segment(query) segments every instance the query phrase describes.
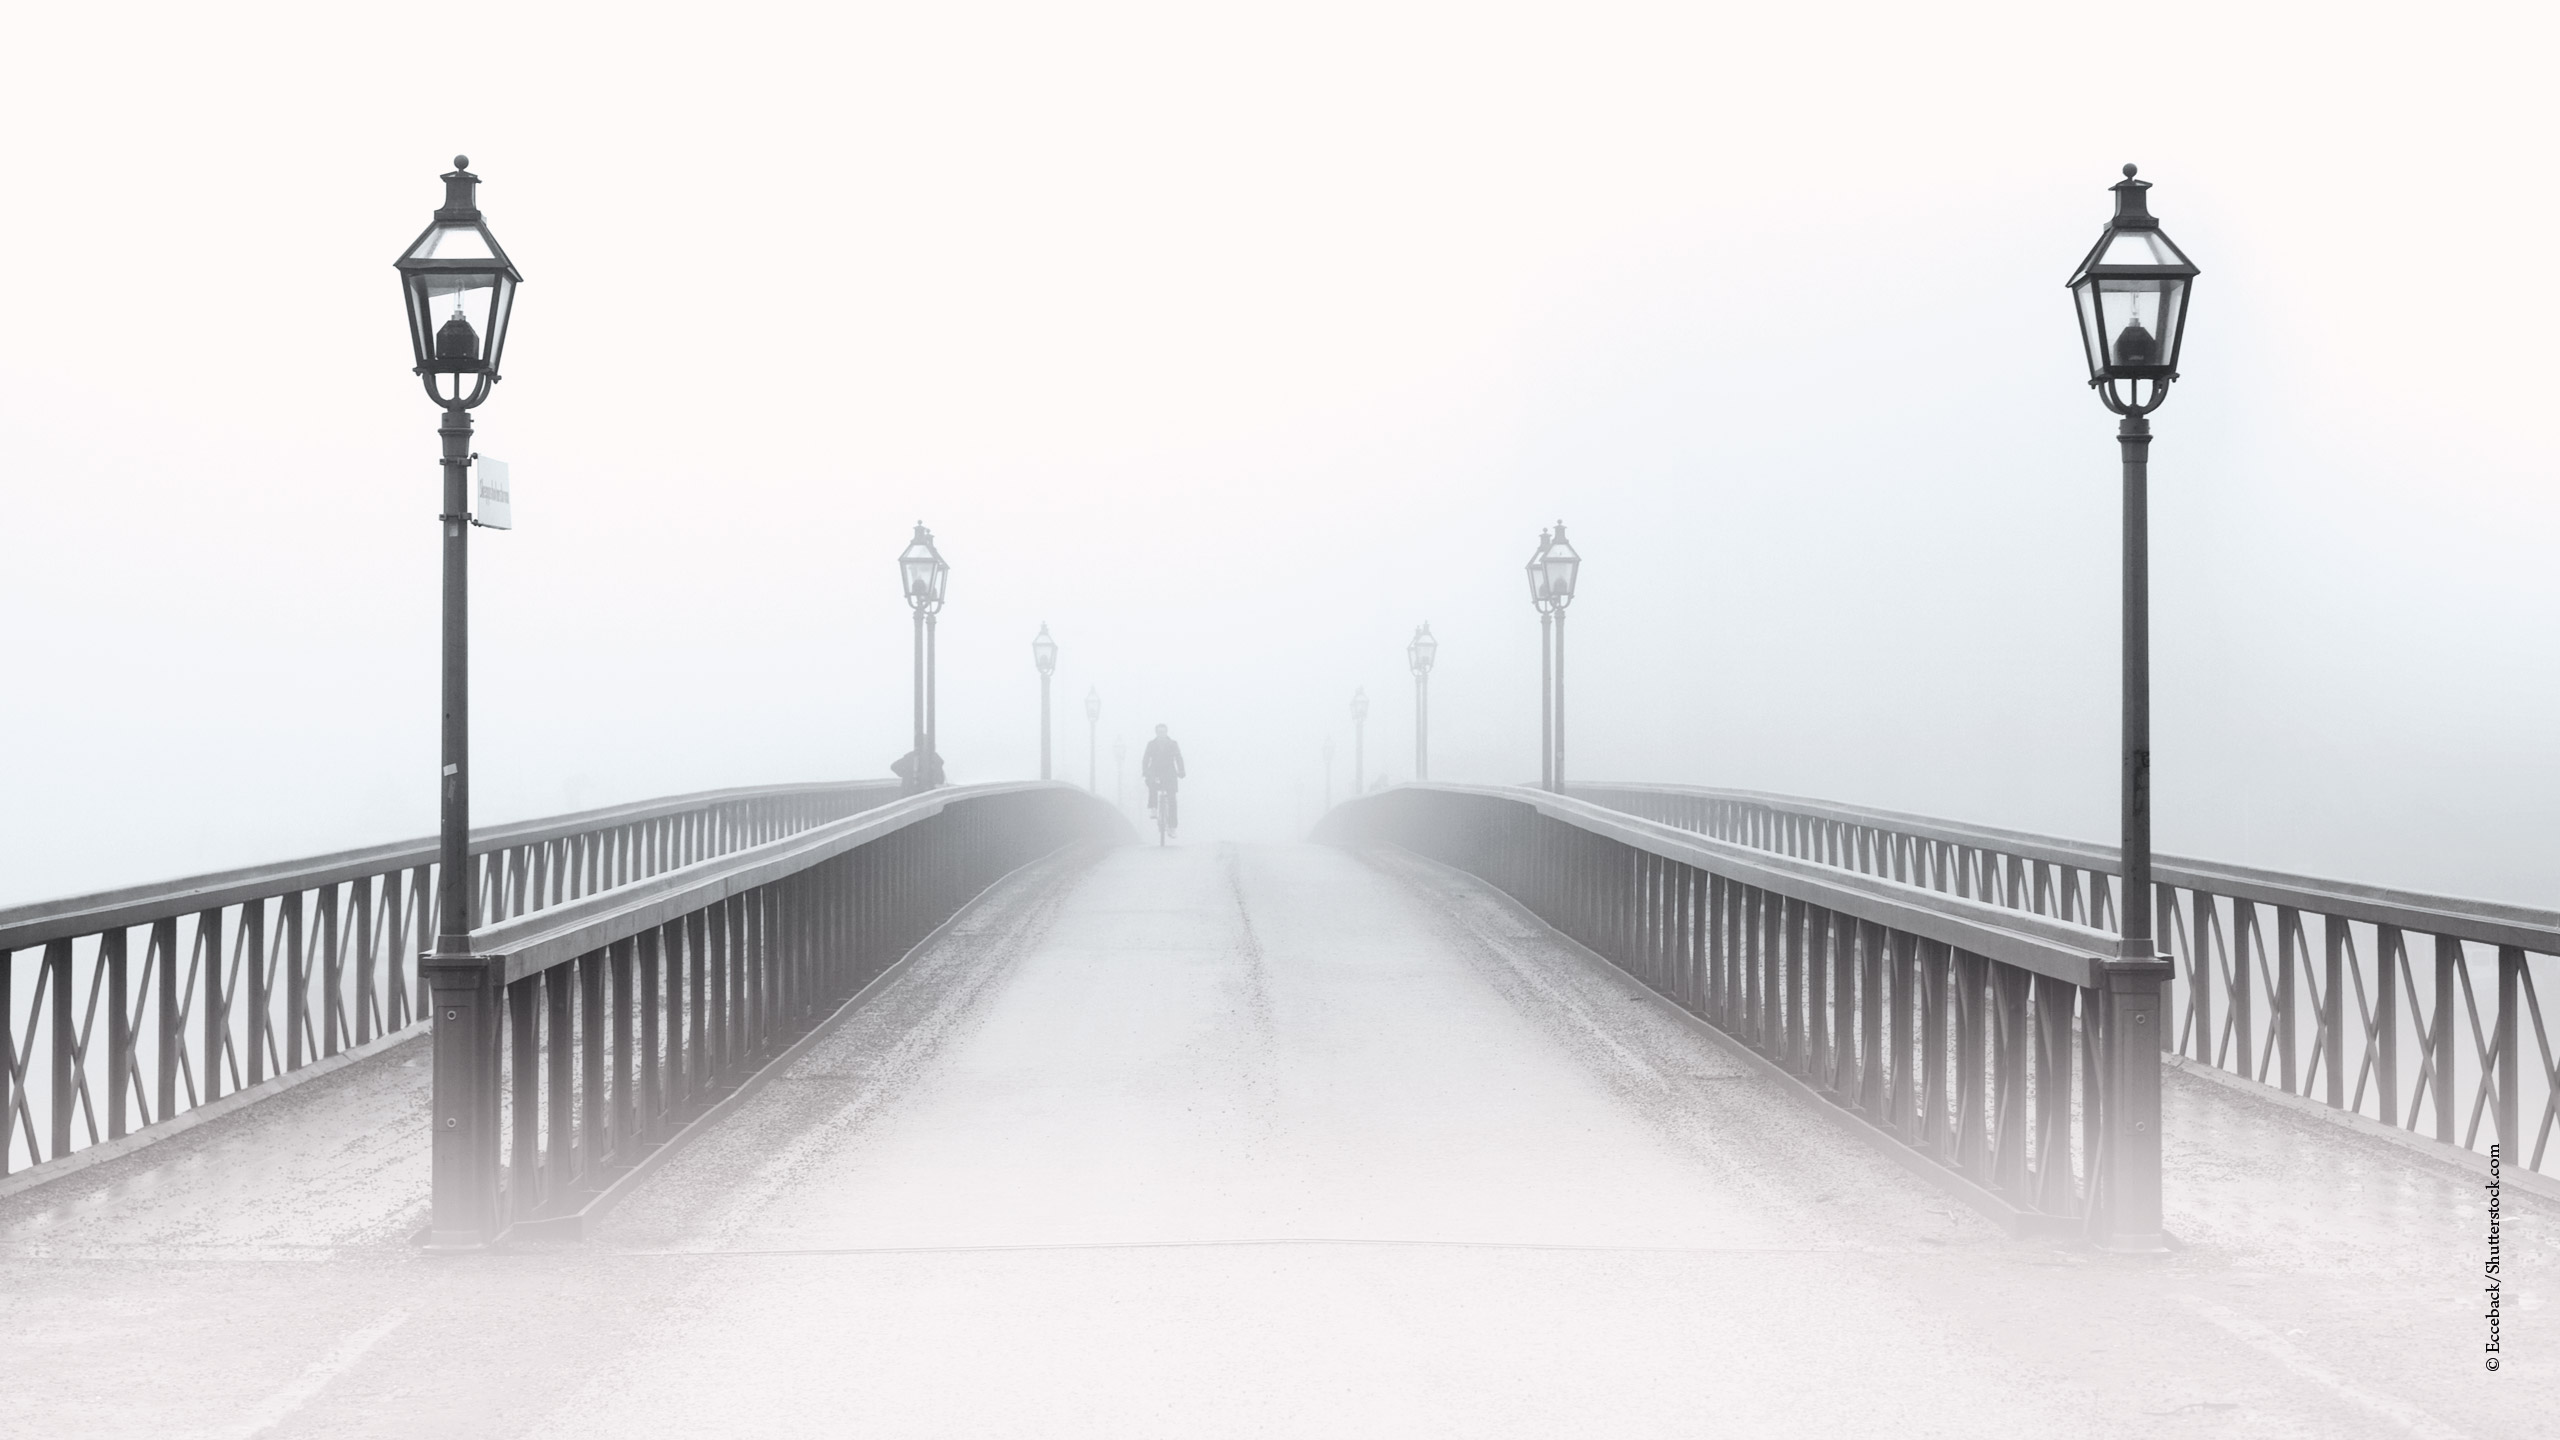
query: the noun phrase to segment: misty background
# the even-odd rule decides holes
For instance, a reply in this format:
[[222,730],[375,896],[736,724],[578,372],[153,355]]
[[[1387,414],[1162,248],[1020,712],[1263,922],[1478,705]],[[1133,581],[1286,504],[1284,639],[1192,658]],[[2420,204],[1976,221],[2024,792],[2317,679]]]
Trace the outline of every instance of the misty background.
[[476,448],[515,466],[517,531],[473,535],[475,817],[484,824],[716,786],[885,775],[908,744],[908,619],[892,561],[920,518],[954,566],[941,631],[941,748],[958,783],[1036,775],[1039,624],[1055,635],[1058,773],[1086,774],[1085,692],[1101,693],[1100,776],[1167,722],[1189,756],[1185,839],[1290,838],[1350,781],[1352,693],[1366,687],[1370,777],[1412,775],[1407,637],[1433,624],[1433,778],[1509,782],[1536,774],[1537,628],[1519,572],[1541,526],[1563,517],[1587,563],[1569,622],[1569,775],[1755,787],[2110,841],[2115,827],[2118,503],[2114,422],[2088,391],[2064,284],[2133,160],[2167,229],[2202,266],[2180,385],[2153,423],[2156,831],[2163,851],[2464,894],[2560,905],[2557,497],[2545,425],[2553,383],[2551,7],[2325,5],[1632,7],[1359,4],[1200,6],[168,6],[21,8],[0,51],[11,199],[0,237],[0,440],[14,509],[0,728],[0,899],[15,901],[430,833],[435,823],[437,417],[411,374],[391,260],[426,223],[457,151],[526,283]]

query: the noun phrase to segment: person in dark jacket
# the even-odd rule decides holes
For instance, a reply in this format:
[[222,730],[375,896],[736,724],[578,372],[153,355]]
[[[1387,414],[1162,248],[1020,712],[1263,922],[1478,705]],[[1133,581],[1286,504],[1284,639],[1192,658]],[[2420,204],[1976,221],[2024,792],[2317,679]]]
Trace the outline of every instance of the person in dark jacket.
[[938,787],[946,783],[941,759],[937,753],[927,757],[927,763],[919,777],[917,751],[911,750],[891,764],[892,774],[904,783],[909,792]]
[[1148,807],[1151,818],[1157,814],[1159,806],[1164,807],[1165,830],[1169,836],[1177,827],[1178,808],[1177,801],[1178,782],[1187,774],[1179,744],[1170,737],[1167,725],[1158,724],[1142,756],[1142,773],[1148,792]]

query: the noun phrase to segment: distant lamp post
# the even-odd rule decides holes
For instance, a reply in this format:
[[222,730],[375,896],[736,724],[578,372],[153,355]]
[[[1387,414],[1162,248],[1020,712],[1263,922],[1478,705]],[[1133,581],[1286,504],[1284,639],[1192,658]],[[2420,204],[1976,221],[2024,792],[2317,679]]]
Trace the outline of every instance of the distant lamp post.
[[1364,688],[1356,688],[1350,703],[1350,712],[1355,725],[1354,765],[1351,792],[1354,796],[1366,793],[1367,783],[1365,768],[1365,721],[1369,707]]
[[1532,601],[1541,616],[1542,642],[1541,732],[1542,757],[1541,785],[1554,792],[1564,785],[1564,612],[1574,598],[1581,558],[1567,538],[1562,521],[1542,532],[1538,547],[1525,566]]
[[1098,796],[1098,722],[1102,707],[1102,701],[1097,688],[1090,688],[1084,704],[1089,726],[1088,769],[1088,791]]
[[2093,1231],[2110,1249],[2161,1249],[2159,1052],[2167,1043],[2163,993],[2173,967],[2158,954],[2155,932],[2151,842],[2147,556],[2148,414],[2160,406],[2177,374],[2192,282],[2199,272],[2146,209],[2148,188],[2129,163],[2115,187],[2116,211],[2070,280],[2092,387],[2119,421],[2123,511],[2120,821],[2122,880],[2119,957],[2104,963],[2101,1002],[2102,1153],[2095,1161],[2098,1192],[2093,1198]]
[[1427,622],[1418,628],[1407,648],[1408,665],[1415,679],[1415,777],[1417,781],[1428,779],[1428,676],[1435,662],[1438,644]]
[[902,586],[914,618],[914,767],[906,786],[912,794],[940,784],[935,686],[937,616],[946,598],[949,566],[942,557],[928,528],[918,521],[909,545],[898,556]]
[[1552,784],[1559,793],[1566,784],[1566,712],[1567,708],[1565,612],[1575,597],[1580,557],[1567,539],[1564,523],[1560,519],[1552,529],[1552,538],[1542,551],[1547,597],[1554,619],[1554,690]]
[[1524,568],[1532,602],[1539,615],[1541,656],[1539,787],[1551,791],[1555,788],[1553,723],[1554,715],[1553,687],[1554,679],[1553,606],[1549,599],[1544,561],[1546,553],[1553,542],[1553,532],[1542,530],[1539,542]]
[[478,905],[469,859],[468,570],[470,415],[496,385],[519,274],[490,231],[476,204],[477,178],[458,154],[430,224],[396,261],[413,345],[413,371],[442,412],[442,614],[440,821],[436,932],[422,968],[435,1029],[430,1241],[440,1247],[475,1246],[491,1239],[497,1218],[498,971],[470,951]]
[[1044,622],[1032,644],[1033,657],[1041,682],[1040,722],[1040,778],[1045,781],[1052,778],[1051,683],[1057,661],[1057,646]]

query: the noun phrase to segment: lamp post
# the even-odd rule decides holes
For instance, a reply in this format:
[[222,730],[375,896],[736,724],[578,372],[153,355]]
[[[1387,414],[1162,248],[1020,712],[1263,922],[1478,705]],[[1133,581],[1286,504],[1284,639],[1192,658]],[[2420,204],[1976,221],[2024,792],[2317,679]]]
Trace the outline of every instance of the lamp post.
[[1524,568],[1532,602],[1539,615],[1541,656],[1539,787],[1551,791],[1555,788],[1553,714],[1553,607],[1548,597],[1544,558],[1553,538],[1551,531],[1542,530],[1538,545]]
[[1414,677],[1416,692],[1415,715],[1415,779],[1419,781],[1428,779],[1428,676],[1436,659],[1437,643],[1427,622],[1418,628],[1407,648],[1408,663]]
[[1088,791],[1098,796],[1098,722],[1102,704],[1097,688],[1090,688],[1084,704],[1089,726],[1088,769]]
[[1365,719],[1369,709],[1364,688],[1356,688],[1350,703],[1350,712],[1355,725],[1354,768],[1350,793],[1355,797],[1366,793],[1367,783],[1365,768]]
[[1540,547],[1530,562],[1533,599],[1541,608],[1542,626],[1551,621],[1551,698],[1548,702],[1546,784],[1548,789],[1561,792],[1565,782],[1565,612],[1575,596],[1580,557],[1567,538],[1562,520],[1542,535]]
[[1040,778],[1045,781],[1052,778],[1051,743],[1051,683],[1057,659],[1057,647],[1044,622],[1032,644],[1033,655],[1041,686]]
[[430,224],[396,261],[413,345],[414,372],[442,413],[442,539],[441,792],[436,933],[421,968],[435,1028],[430,1243],[443,1248],[475,1246],[493,1237],[498,1217],[497,1131],[499,974],[472,952],[471,933],[478,907],[469,860],[468,589],[468,482],[472,415],[496,384],[519,274],[489,230],[476,204],[477,178],[458,154]]
[[919,520],[909,544],[898,557],[902,586],[914,617],[914,766],[906,787],[909,793],[918,793],[940,783],[941,773],[937,748],[935,701],[935,631],[947,591],[948,565],[937,549],[931,533]]
[[2161,1250],[2159,1052],[2166,1046],[2165,990],[2173,968],[2157,951],[2153,913],[2150,791],[2147,509],[2148,414],[2159,407],[2176,377],[2191,284],[2199,272],[2146,209],[2148,184],[2129,163],[2115,186],[2116,210],[2070,280],[2092,389],[2118,418],[2123,507],[2120,849],[2122,876],[2118,956],[2101,964],[2101,1131],[2091,1215],[2092,1234],[2108,1249]]

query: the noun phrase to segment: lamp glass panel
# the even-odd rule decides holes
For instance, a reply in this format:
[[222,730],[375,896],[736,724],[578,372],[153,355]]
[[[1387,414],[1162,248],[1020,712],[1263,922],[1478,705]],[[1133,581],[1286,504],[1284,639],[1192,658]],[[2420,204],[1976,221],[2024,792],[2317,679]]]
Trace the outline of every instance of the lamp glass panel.
[[2103,323],[2097,307],[2097,297],[2094,282],[2084,278],[2072,287],[2084,349],[2084,357],[2094,378],[2104,367]]
[[2163,234],[2156,230],[2125,230],[2115,232],[2096,261],[2096,265],[2156,265],[2173,266],[2186,264],[2185,258]]
[[482,327],[484,354],[487,368],[494,372],[499,365],[506,336],[516,284],[514,280],[502,275],[499,279],[488,307],[486,325]]
[[448,370],[450,365],[438,363],[455,358],[442,354],[442,340],[453,317],[458,313],[470,328],[473,341],[467,369],[476,372],[487,357],[499,288],[493,275],[432,272],[406,276],[420,331],[419,338],[425,353],[418,357],[423,367],[431,372]]
[[411,251],[411,258],[453,260],[495,260],[495,251],[478,225],[464,222],[440,222],[431,229]]
[[1567,543],[1560,542],[1549,549],[1544,559],[1547,593],[1554,598],[1570,600],[1573,596],[1578,575],[1579,555]]
[[2107,365],[2118,370],[2168,366],[2173,358],[2171,353],[2186,281],[2177,277],[2099,277],[2094,283]]

